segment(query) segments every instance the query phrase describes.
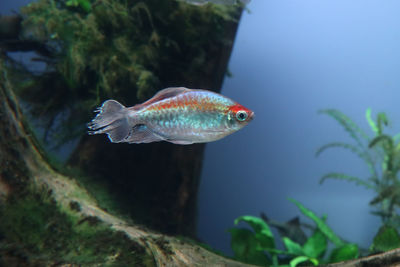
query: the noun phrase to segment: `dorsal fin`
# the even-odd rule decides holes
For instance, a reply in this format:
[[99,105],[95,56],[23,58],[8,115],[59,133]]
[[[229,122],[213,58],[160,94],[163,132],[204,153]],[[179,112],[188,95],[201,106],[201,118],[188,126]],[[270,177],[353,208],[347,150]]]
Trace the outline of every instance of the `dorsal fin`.
[[155,94],[152,98],[141,104],[136,105],[132,107],[131,108],[135,110],[141,109],[143,107],[162,100],[168,98],[176,96],[183,93],[192,90],[184,87],[170,87],[161,90]]
[[300,220],[298,216],[295,217],[290,220],[286,222],[287,224],[300,226]]

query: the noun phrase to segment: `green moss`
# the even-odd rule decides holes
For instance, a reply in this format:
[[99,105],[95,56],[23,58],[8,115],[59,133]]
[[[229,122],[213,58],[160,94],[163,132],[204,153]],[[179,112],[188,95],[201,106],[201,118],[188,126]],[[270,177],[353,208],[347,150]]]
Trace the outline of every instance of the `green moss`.
[[79,203],[75,201],[71,201],[69,204],[69,208],[73,211],[79,212],[81,211],[81,207]]
[[8,262],[3,261],[10,259],[10,254],[15,255],[24,260],[29,267],[36,264],[67,263],[79,264],[85,266],[99,265],[104,266],[155,266],[152,257],[141,247],[136,243],[128,238],[123,232],[111,230],[110,227],[101,222],[95,217],[89,217],[81,218],[61,212],[51,197],[51,192],[44,190],[40,194],[27,192],[23,195],[9,199],[0,209],[0,237],[0,258],[6,267]]
[[[36,146],[35,147],[52,170],[67,177],[73,177],[75,182],[70,184],[76,187],[71,191],[71,195],[66,196],[67,198],[71,198],[94,201],[100,208],[127,221],[131,221],[131,218],[123,214],[123,210],[120,208],[120,204],[110,193],[105,181],[100,179],[96,179],[96,177],[89,177],[80,170],[76,168],[68,166],[63,162],[51,151],[42,149],[44,146],[44,142],[36,137],[36,131],[30,127],[28,129],[31,139]],[[67,210],[60,207],[64,212],[69,213],[71,211],[79,211],[80,207],[79,203],[75,201],[71,201]],[[29,122],[25,122],[26,126],[30,126]],[[11,179],[15,180],[13,174]]]
[[[90,177],[86,176],[80,171],[75,168],[68,167],[57,165],[57,171],[69,177],[74,177],[75,180],[80,188],[74,190],[75,198],[78,199],[83,199],[92,198],[97,205],[102,209],[113,215],[117,216],[122,219],[128,222],[132,222],[132,218],[125,214],[123,208],[122,210],[121,205],[118,201],[111,193],[105,181],[100,179],[96,179],[96,177]],[[70,202],[69,210],[79,209],[79,203],[75,202],[75,204]]]

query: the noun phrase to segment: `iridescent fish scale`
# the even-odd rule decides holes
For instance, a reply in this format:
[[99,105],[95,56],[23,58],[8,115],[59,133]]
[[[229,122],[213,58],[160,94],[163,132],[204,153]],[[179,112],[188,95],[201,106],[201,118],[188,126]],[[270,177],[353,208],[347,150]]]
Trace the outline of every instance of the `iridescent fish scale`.
[[[150,105],[149,107],[143,109],[144,116],[144,120],[151,123],[151,125],[157,129],[165,127],[165,131],[172,135],[187,134],[191,133],[201,135],[201,131],[215,131],[222,130],[227,126],[222,123],[223,116],[228,112],[228,104],[232,105],[234,103],[209,92],[196,91],[180,95],[174,98],[166,99]],[[169,127],[166,127],[167,121]]]

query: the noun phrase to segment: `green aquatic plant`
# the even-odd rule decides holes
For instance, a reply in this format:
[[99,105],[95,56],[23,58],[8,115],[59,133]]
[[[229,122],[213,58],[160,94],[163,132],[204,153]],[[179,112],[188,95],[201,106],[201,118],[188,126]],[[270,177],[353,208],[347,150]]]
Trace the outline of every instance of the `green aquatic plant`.
[[373,133],[373,136],[368,135],[349,118],[338,110],[329,109],[320,111],[320,113],[325,114],[333,118],[347,131],[354,142],[353,143],[335,142],[327,144],[319,148],[316,154],[317,156],[328,149],[335,147],[343,148],[350,151],[363,160],[368,167],[370,173],[370,177],[364,179],[359,177],[337,172],[331,172],[321,177],[320,184],[329,179],[338,179],[353,182],[364,187],[375,191],[377,195],[369,204],[378,208],[372,213],[381,217],[383,225],[392,226],[396,228],[400,228],[400,217],[395,209],[400,206],[400,181],[398,176],[400,169],[400,134],[392,136],[385,133],[385,128],[390,123],[387,116],[384,112],[378,113],[375,120],[372,120],[371,109],[367,109],[366,114],[366,119]]
[[372,245],[370,247],[370,251],[374,253],[378,253],[383,252],[400,247],[400,236],[398,232],[395,228],[388,226],[383,225],[379,230],[377,234],[374,238]]
[[[142,1],[138,0],[127,1],[123,0],[39,0],[22,8],[24,38],[45,44],[51,54],[37,58],[46,64],[46,71],[40,74],[32,73],[29,80],[25,74],[23,83],[18,78],[19,95],[30,105],[32,116],[39,119],[47,130],[62,142],[82,135],[85,123],[91,118],[91,110],[106,99],[118,97],[118,99],[131,104],[141,102],[163,87],[180,85],[184,82],[204,79],[204,75],[219,75],[217,70],[210,70],[220,54],[221,47],[230,47],[232,43],[232,34],[227,33],[226,26],[237,22],[241,12],[240,6],[216,5],[194,6],[183,2],[172,0],[159,1],[155,0]],[[201,81],[195,86],[202,86]]]
[[[346,242],[336,235],[326,222],[326,218],[320,218],[313,212],[305,207],[298,201],[290,199],[299,209],[302,213],[313,221],[315,225],[313,232],[306,240],[303,245],[294,241],[288,236],[282,236],[282,242],[287,250],[277,249],[276,242],[274,235],[266,221],[261,218],[250,216],[241,216],[235,220],[235,225],[242,221],[248,223],[252,230],[245,228],[233,228],[229,229],[231,236],[231,246],[234,253],[234,258],[241,261],[264,266],[268,266],[295,267],[302,263],[317,265],[321,263],[334,262],[358,258],[359,254],[359,247],[355,244]],[[325,256],[328,251],[328,242],[332,243],[334,249],[330,251],[330,255],[326,258]]]
[[79,7],[87,13],[91,11],[91,5],[90,1],[84,0],[69,0],[65,2],[66,6]]
[[[232,237],[231,244],[235,259],[245,262],[259,265],[286,266],[292,267],[303,263],[315,265],[358,258],[362,254],[383,252],[400,247],[400,235],[398,231],[400,224],[400,217],[395,210],[400,204],[400,186],[398,176],[400,169],[400,134],[392,136],[385,133],[385,127],[389,125],[389,121],[385,113],[378,113],[375,120],[372,119],[371,110],[367,108],[366,119],[374,135],[370,137],[348,117],[338,110],[328,109],[320,112],[334,118],[348,132],[354,143],[334,142],[325,145],[319,148],[316,154],[317,156],[328,149],[336,147],[342,148],[353,152],[365,162],[370,172],[370,177],[366,179],[337,172],[328,173],[321,178],[321,183],[328,179],[338,179],[353,182],[375,191],[378,195],[369,203],[379,208],[372,212],[381,217],[383,224],[377,232],[368,251],[360,249],[357,244],[347,242],[335,234],[331,228],[326,224],[326,218],[321,218],[297,201],[290,199],[299,209],[302,213],[313,221],[315,225],[312,229],[312,234],[300,242],[304,238],[296,238],[292,233],[304,235],[303,231],[298,229],[302,227],[310,228],[309,225],[288,225],[297,231],[281,231],[284,224],[279,224],[279,231],[285,250],[277,249],[276,241],[266,218],[260,218],[252,216],[241,216],[235,220],[235,225],[242,221],[248,223],[252,230],[245,228],[233,228],[229,230]],[[334,246],[333,250],[328,250],[329,241]]]

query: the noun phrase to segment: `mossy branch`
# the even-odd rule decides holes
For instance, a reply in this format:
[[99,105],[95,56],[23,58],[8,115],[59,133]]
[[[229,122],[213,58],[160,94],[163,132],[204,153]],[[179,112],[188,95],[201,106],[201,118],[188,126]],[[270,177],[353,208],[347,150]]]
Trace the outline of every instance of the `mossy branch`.
[[65,264],[77,264],[81,266],[244,266],[250,266],[217,255],[193,243],[183,241],[174,237],[164,235],[136,226],[101,209],[91,195],[74,179],[63,175],[53,169],[39,151],[23,121],[23,117],[16,99],[7,81],[4,63],[0,62],[0,119],[4,127],[0,128],[0,162],[3,167],[0,171],[0,211],[2,218],[0,225],[0,265],[7,266],[12,262],[20,266],[65,266]]

